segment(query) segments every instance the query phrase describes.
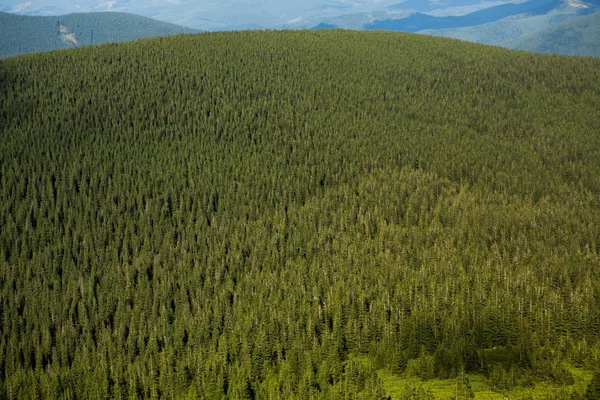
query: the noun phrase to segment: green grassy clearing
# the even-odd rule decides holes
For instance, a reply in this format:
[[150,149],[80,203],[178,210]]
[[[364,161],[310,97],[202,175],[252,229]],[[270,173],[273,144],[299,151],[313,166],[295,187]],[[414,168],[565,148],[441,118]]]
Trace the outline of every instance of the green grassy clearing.
[[[480,374],[467,374],[476,400],[503,400],[508,399],[513,400],[528,399],[532,400],[570,398],[574,394],[583,394],[593,375],[592,371],[581,368],[570,367],[570,371],[575,379],[574,385],[562,386],[547,382],[537,382],[531,387],[516,386],[510,390],[501,391],[493,388],[486,377]],[[378,375],[382,380],[386,393],[393,400],[409,398],[406,393],[408,388],[416,388],[423,395],[427,393],[432,395],[434,399],[453,399],[456,395],[456,378],[441,380],[437,379],[425,381],[417,378],[406,378],[394,374],[387,370],[379,370]]]

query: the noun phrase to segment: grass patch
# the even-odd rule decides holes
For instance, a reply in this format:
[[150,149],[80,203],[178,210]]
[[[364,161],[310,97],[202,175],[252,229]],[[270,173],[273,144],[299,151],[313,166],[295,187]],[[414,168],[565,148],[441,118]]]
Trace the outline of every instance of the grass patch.
[[[537,382],[531,387],[516,386],[510,390],[498,391],[491,387],[486,377],[479,374],[467,374],[476,400],[518,400],[567,399],[576,393],[584,393],[593,375],[592,371],[573,367],[569,369],[575,380],[574,385],[562,386],[548,382]],[[405,398],[408,391],[419,392],[424,395],[430,395],[434,399],[444,400],[455,398],[457,382],[456,378],[441,380],[437,379],[425,381],[417,378],[408,379],[402,376],[393,374],[388,370],[379,370],[378,375],[382,379],[386,395],[391,396],[391,400],[397,400]]]

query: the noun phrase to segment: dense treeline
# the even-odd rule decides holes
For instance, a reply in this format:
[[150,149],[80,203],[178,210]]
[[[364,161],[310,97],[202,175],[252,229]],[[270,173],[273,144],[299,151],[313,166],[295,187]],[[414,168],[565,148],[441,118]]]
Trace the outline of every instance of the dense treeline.
[[[377,368],[429,378],[457,377],[466,394],[470,388],[463,372],[482,372],[500,388],[543,379],[567,384],[572,380],[566,364],[594,368],[600,351],[600,59],[537,55],[437,38],[379,32],[303,31],[299,32],[237,32],[163,38],[19,57],[0,62],[0,294],[0,398],[321,398],[386,398]],[[493,347],[504,349],[504,359],[485,357]]]

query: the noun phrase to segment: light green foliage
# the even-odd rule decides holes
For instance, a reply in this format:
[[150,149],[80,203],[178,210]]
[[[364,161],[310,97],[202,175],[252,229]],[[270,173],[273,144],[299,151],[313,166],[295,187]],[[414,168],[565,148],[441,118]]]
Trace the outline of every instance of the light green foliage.
[[425,381],[418,379],[403,377],[393,374],[385,370],[378,371],[383,383],[386,393],[394,400],[415,397],[414,392],[419,392],[423,395],[438,400],[447,400],[459,398],[473,398],[477,400],[497,400],[512,399],[519,400],[534,399],[538,400],[545,399],[576,399],[585,398],[586,388],[591,387],[592,373],[588,370],[569,368],[575,379],[573,385],[563,385],[552,382],[537,382],[533,385],[523,385],[522,382],[509,389],[496,387],[493,382],[493,378],[478,374],[465,374],[449,379],[436,379]]
[[600,398],[600,373],[597,369],[594,373],[592,378],[586,389],[585,395],[585,399],[590,400],[595,400]]
[[[241,32],[180,36],[30,55],[0,61],[0,377],[0,395],[10,398],[183,398],[379,399],[387,395],[430,396],[441,381],[452,397],[462,368],[476,396],[495,368],[514,374],[517,386],[509,390],[571,390],[557,375],[565,365],[590,366],[600,357],[600,60],[537,55],[437,38],[385,32],[302,31],[298,32]],[[392,389],[375,371],[388,368],[404,380],[408,364],[418,375]]]
[[474,398],[474,394],[473,390],[471,386],[469,377],[465,373],[463,368],[456,379],[456,386],[454,398],[458,400],[459,399],[470,399]]

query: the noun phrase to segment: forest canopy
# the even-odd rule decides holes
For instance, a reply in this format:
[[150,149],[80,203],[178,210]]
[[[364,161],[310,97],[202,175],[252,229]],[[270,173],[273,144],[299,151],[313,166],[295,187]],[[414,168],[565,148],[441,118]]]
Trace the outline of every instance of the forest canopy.
[[[387,395],[381,372],[423,380],[456,378],[456,396],[472,397],[468,374],[482,374],[497,391],[549,381],[581,399],[597,387],[597,374],[587,388],[573,385],[572,367],[594,371],[600,355],[600,60],[526,53],[446,39],[391,32],[331,31],[233,32],[175,36],[28,55],[0,61],[0,398],[175,398],[384,399]],[[427,397],[407,387],[406,396]]]

